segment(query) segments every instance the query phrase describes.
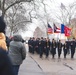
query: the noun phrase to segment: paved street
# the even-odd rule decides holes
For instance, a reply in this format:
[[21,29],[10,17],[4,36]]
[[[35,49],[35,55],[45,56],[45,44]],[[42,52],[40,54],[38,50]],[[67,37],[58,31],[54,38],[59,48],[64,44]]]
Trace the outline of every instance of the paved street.
[[43,59],[40,59],[38,55],[31,55],[32,58],[39,64],[43,71],[46,75],[76,75],[76,59],[72,60],[71,60],[69,56],[68,56],[66,60],[62,58],[61,60],[56,59],[58,58],[54,59],[51,59],[51,55],[47,60],[44,55]]
[[28,55],[26,59],[21,66],[20,70],[19,75],[45,75],[42,71],[38,66],[37,63],[30,57]]
[[28,46],[26,44],[26,48],[27,54],[26,58],[20,68],[19,75],[45,75],[43,71],[41,69],[37,63],[31,56],[30,54],[29,56],[28,50]]
[[70,55],[67,55],[67,59],[64,59],[62,54],[61,56],[61,59],[59,60],[58,61],[57,56],[56,54],[55,59],[52,59],[51,56],[51,54],[47,60],[44,55],[42,59],[38,57],[40,56],[37,54],[35,54],[33,55],[27,52],[27,56],[26,59],[21,66],[20,69],[19,75],[76,75],[76,55],[75,53],[75,58],[74,59],[70,59]]

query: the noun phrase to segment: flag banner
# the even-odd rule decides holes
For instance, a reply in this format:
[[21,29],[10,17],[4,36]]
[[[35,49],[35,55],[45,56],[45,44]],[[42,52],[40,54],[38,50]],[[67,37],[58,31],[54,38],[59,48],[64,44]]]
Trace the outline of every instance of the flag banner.
[[71,29],[66,26],[64,28],[65,32],[65,36],[69,37],[71,34]]
[[63,24],[61,24],[61,33],[64,33],[66,37],[69,37],[71,34],[71,28],[68,27]]
[[54,24],[54,33],[61,33],[61,29],[59,28]]
[[51,26],[49,25],[51,24],[48,24],[48,28],[47,32],[48,34],[52,34],[53,32],[53,30]]
[[65,28],[64,24],[61,24],[61,33],[65,33],[64,30],[64,26]]

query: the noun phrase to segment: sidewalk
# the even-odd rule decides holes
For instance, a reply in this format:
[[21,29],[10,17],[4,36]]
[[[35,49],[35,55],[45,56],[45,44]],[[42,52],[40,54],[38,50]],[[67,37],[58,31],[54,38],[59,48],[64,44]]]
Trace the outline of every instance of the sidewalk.
[[27,56],[20,68],[19,75],[45,75],[40,68],[36,62],[28,55]]

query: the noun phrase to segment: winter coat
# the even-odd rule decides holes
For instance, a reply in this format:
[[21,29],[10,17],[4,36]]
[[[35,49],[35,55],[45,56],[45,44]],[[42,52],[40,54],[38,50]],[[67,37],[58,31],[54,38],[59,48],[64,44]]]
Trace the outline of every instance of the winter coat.
[[13,65],[18,65],[22,64],[22,63],[26,56],[26,51],[24,43],[22,43],[22,37],[20,35],[16,35],[13,37],[13,41],[10,42],[9,51],[9,56],[11,60]]
[[4,33],[0,33],[0,47],[7,51],[6,41],[6,37],[5,37]]
[[0,48],[0,75],[15,75],[13,70],[12,63],[11,63],[9,58],[5,50],[4,50]]

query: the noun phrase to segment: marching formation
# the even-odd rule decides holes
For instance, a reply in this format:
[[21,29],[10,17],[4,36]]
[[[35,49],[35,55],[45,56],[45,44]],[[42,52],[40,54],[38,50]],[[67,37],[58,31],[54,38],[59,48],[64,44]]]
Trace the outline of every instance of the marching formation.
[[51,42],[49,38],[42,38],[44,37],[38,38],[33,38],[35,37],[31,38],[28,40],[29,52],[33,54],[35,53],[35,52],[39,54],[40,58],[44,57],[43,56],[43,54],[45,54],[47,59],[50,53],[51,54],[53,59],[55,58],[55,54],[59,55],[58,56],[58,58],[59,60],[62,52],[63,50],[63,55],[65,59],[67,55],[67,54],[71,54],[71,59],[75,58],[74,57],[76,44],[75,38],[74,38],[71,40],[65,41],[64,45],[61,40],[57,41],[54,39],[53,38]]

